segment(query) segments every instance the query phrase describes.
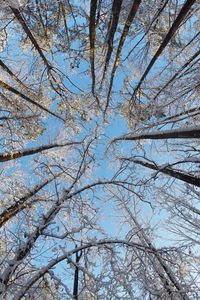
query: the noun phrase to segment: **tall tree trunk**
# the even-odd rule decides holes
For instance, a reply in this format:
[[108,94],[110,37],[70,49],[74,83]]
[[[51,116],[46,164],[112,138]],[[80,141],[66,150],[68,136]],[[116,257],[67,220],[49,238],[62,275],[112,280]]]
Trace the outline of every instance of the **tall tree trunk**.
[[196,127],[180,128],[178,129],[161,131],[147,132],[146,132],[139,134],[135,134],[135,135],[131,133],[124,135],[114,139],[112,142],[113,143],[122,140],[131,141],[145,139],[155,140],[162,139],[183,139],[200,138],[200,127],[198,126]]
[[[76,265],[74,274],[74,278],[73,293],[73,299],[78,300],[78,292],[79,276],[79,269],[77,265],[78,264],[80,260],[82,255],[82,250],[79,255],[77,251],[75,255],[76,255]],[[77,244],[76,247],[77,249]]]
[[150,169],[155,170],[162,173],[170,176],[184,182],[191,184],[195,186],[200,187],[200,179],[197,177],[185,172],[177,170],[174,170],[173,168],[166,166],[162,167],[144,160],[140,160],[132,158],[122,158],[123,160],[127,160],[133,162],[133,163],[141,165]]
[[168,44],[178,29],[181,24],[184,20],[189,11],[192,6],[196,1],[197,0],[186,0],[186,1],[181,10],[168,32],[155,54],[151,60],[144,73],[141,78],[132,95],[131,100],[133,100],[133,99],[140,87],[147,75],[150,71],[154,64]]

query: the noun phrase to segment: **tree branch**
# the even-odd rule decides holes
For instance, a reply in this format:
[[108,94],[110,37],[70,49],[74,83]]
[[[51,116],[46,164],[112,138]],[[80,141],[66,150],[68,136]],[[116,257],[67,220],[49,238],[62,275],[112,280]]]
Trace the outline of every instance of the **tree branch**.
[[6,83],[1,80],[0,81],[0,86],[19,96],[28,102],[35,106],[36,106],[47,113],[65,122],[65,120],[60,116],[58,114],[51,111],[40,104],[36,102],[27,96],[25,95],[21,92],[10,86]]
[[141,165],[150,169],[158,171],[162,173],[170,176],[184,182],[191,184],[195,186],[200,187],[200,178],[197,177],[187,173],[177,170],[172,169],[171,167],[165,166],[159,166],[148,161],[135,159],[133,158],[128,158],[124,157],[120,159],[128,161]]
[[186,1],[183,6],[174,22],[168,32],[161,44],[160,46],[151,60],[145,71],[135,89],[131,97],[131,100],[133,100],[136,94],[147,75],[150,71],[156,61],[168,44],[173,36],[176,32],[188,13],[193,4],[197,1],[195,0],[186,0]]
[[26,149],[18,150],[12,152],[6,153],[0,153],[0,162],[3,162],[16,159],[27,156],[34,155],[34,154],[42,152],[46,150],[56,148],[69,146],[74,145],[78,145],[82,143],[80,142],[68,142],[70,143],[60,144],[55,144],[43,145],[38,147]]

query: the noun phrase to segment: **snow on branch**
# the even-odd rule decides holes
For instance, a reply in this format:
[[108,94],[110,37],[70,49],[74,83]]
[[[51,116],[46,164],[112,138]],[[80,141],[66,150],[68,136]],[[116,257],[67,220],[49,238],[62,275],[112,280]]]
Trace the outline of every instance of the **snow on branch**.
[[116,244],[120,244],[125,246],[137,248],[139,250],[151,252],[155,253],[154,252],[154,250],[153,250],[147,246],[142,245],[137,243],[129,242],[125,240],[119,240],[115,239],[117,240],[102,240],[89,243],[86,244],[79,247],[74,248],[74,249],[50,261],[48,265],[47,265],[41,269],[29,280],[24,284],[24,289],[21,289],[15,296],[13,300],[20,300],[25,294],[33,285],[35,283],[42,277],[51,269],[59,263],[64,260],[67,259],[74,254],[82,250],[87,249],[93,247],[97,247],[106,245],[110,244],[112,245]]

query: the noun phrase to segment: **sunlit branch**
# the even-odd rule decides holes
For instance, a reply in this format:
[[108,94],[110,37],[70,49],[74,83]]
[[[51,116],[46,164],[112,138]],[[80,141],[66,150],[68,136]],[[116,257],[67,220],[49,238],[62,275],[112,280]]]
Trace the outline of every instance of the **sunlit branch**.
[[44,111],[49,114],[65,122],[65,119],[64,119],[59,115],[58,114],[51,111],[45,107],[33,100],[29,97],[25,95],[21,92],[10,86],[6,83],[1,80],[0,81],[0,86],[13,93],[16,95],[20,96],[22,98],[28,102]]
[[128,58],[134,50],[142,41],[148,33],[150,30],[153,24],[156,20],[158,20],[159,17],[165,8],[169,1],[170,0],[166,0],[162,6],[156,13],[148,28],[141,38],[140,39],[129,52],[123,60],[124,62],[127,58],[128,60]]
[[40,184],[36,186],[32,189],[26,194],[18,200],[12,205],[7,207],[0,215],[0,228],[8,221],[12,219],[13,217],[24,209],[32,205],[32,203],[30,204],[28,200],[35,195],[42,189],[62,174],[64,172],[61,172],[48,179],[44,181]]
[[[153,267],[158,274],[165,287],[169,294],[170,295],[171,295],[173,291],[170,286],[169,287],[168,281],[165,277],[165,276],[172,282],[179,294],[183,300],[189,300],[189,299],[181,284],[177,280],[175,275],[172,270],[167,264],[161,255],[161,254],[154,246],[147,235],[144,230],[140,225],[137,220],[133,215],[131,211],[124,202],[124,206],[129,215],[134,223],[138,231],[137,234],[141,242],[141,244],[146,245],[152,250],[152,254],[151,251],[146,253],[148,254]],[[163,277],[163,273],[158,266],[154,263],[153,258],[155,258],[162,268],[165,274]]]
[[141,2],[141,0],[134,0],[130,11],[123,29],[122,35],[121,35],[117,50],[113,67],[111,74],[110,83],[108,92],[107,101],[105,109],[105,113],[109,104],[109,101],[112,88],[115,74],[116,71],[120,62],[120,57],[122,50],[124,44],[129,31],[130,27],[137,12],[140,4]]
[[102,86],[106,75],[113,49],[113,41],[114,37],[117,27],[119,19],[119,17],[121,9],[122,1],[124,0],[113,0],[112,11],[112,15],[110,21],[110,25],[108,29],[108,33],[107,40],[108,47],[106,56],[104,70],[103,69],[103,74],[101,82],[101,86]]
[[141,78],[134,91],[131,97],[131,100],[133,100],[136,94],[143,82],[146,77],[152,68],[154,64],[168,44],[178,29],[181,24],[184,20],[193,4],[197,1],[195,0],[186,0],[186,1],[183,6],[174,22],[168,32],[158,49],[153,57],[150,62]]
[[47,68],[50,69],[51,69],[51,66],[37,42],[35,38],[28,27],[24,19],[21,15],[20,11],[16,8],[12,7],[10,7],[12,11],[16,18],[22,26],[24,30],[27,35],[38,52]]
[[200,50],[199,50],[178,70],[168,81],[160,90],[155,96],[153,99],[154,101],[162,92],[162,91],[168,87],[170,83],[172,83],[181,73],[190,63],[200,55]]
[[79,145],[82,143],[80,142],[68,142],[70,143],[59,144],[55,144],[43,145],[38,147],[32,148],[27,149],[17,150],[7,153],[0,153],[0,162],[3,162],[16,159],[27,156],[33,155],[37,153],[43,152],[43,151],[55,148],[70,146],[75,145]]
[[15,75],[9,68],[1,59],[0,61],[0,65],[4,70],[5,71],[15,80],[23,87],[27,89],[31,89],[29,88]]
[[113,181],[99,181],[85,186],[75,191],[70,193],[68,191],[66,194],[62,199],[58,199],[58,200],[48,211],[42,218],[42,219],[38,225],[35,229],[29,236],[28,240],[20,247],[16,250],[15,255],[13,259],[9,264],[7,268],[0,274],[0,282],[1,282],[3,286],[7,286],[8,283],[12,275],[21,263],[27,256],[30,252],[38,238],[42,235],[44,231],[48,226],[52,220],[56,217],[60,210],[64,202],[81,193],[84,191],[92,188],[99,185],[111,184],[115,184],[115,182]]
[[65,254],[62,255],[51,261],[48,265],[44,267],[39,271],[28,281],[24,284],[24,289],[18,292],[15,297],[15,300],[20,300],[24,295],[33,285],[35,283],[42,277],[52,268],[62,261],[66,259],[72,255],[82,250],[87,249],[93,247],[97,247],[105,245],[115,245],[115,244],[127,246],[136,248],[142,251],[152,252],[152,250],[147,246],[141,245],[138,243],[129,242],[125,240],[110,240],[112,239],[108,240],[97,241],[93,243],[92,242],[87,244],[85,244],[70,251]]

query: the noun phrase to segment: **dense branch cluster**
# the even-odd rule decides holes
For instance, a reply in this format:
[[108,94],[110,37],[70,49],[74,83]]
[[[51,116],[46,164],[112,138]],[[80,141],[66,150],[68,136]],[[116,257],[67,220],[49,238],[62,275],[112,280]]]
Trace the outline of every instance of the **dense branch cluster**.
[[0,0],[0,165],[0,229],[1,233],[0,250],[0,299],[11,300],[29,299],[54,300],[68,299],[87,300],[121,299],[146,300],[191,300],[200,298],[199,262],[200,258],[199,242],[200,216],[199,198],[200,194],[200,108],[199,104],[200,78],[200,6],[198,0],[57,0]]

